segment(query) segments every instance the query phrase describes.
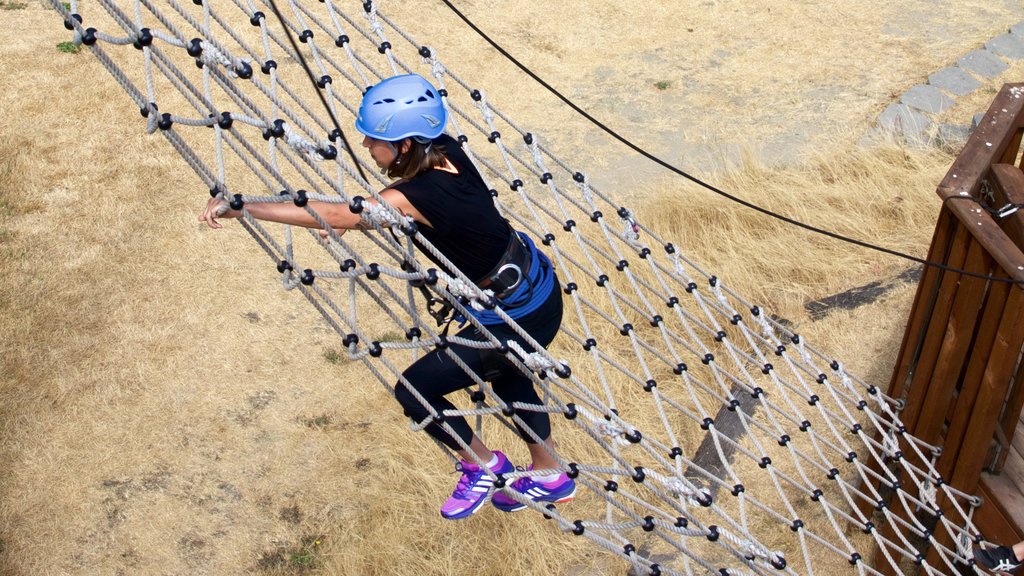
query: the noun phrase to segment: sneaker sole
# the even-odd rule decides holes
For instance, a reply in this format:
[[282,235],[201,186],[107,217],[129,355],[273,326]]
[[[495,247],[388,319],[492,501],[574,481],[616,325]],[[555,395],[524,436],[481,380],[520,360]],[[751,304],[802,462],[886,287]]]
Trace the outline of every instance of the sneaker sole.
[[486,498],[483,498],[469,509],[463,510],[453,515],[447,515],[443,512],[441,512],[442,519],[451,520],[458,520],[466,518],[478,512],[486,500]]
[[[534,500],[534,502],[542,502],[554,504],[558,504],[567,502],[573,500],[576,493],[576,488],[574,487],[572,492],[553,501],[545,500]],[[501,507],[495,503],[494,507],[501,511],[508,513],[516,512],[527,508],[528,505],[517,502],[517,506],[510,508]]]

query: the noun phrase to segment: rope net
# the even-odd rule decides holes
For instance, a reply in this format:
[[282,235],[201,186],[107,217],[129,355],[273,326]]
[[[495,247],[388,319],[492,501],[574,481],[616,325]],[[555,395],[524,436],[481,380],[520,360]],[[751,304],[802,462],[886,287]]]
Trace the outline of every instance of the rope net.
[[[586,538],[627,560],[637,574],[973,573],[971,513],[981,500],[949,487],[932,467],[940,450],[905,434],[898,415],[900,403],[855,376],[697,265],[550,149],[540,135],[517,124],[428,47],[407,34],[373,2],[280,0],[278,7],[249,0],[184,4],[174,0],[97,0],[104,11],[79,15],[77,0],[68,7],[54,1],[76,43],[87,45],[138,107],[147,132],[165,136],[213,195],[222,194],[239,206],[252,203],[321,201],[346,204],[374,228],[346,235],[262,223],[245,215],[238,222],[269,255],[285,289],[300,291],[338,334],[350,358],[360,361],[390,393],[411,357],[455,342],[426,314],[420,286],[466,315],[467,308],[491,308],[493,299],[463,275],[439,272],[413,248],[416,224],[387,206],[372,207],[363,201],[388,184],[364,158],[347,154],[344,130],[351,125],[363,91],[385,77],[415,71],[440,88],[451,117],[449,129],[477,165],[504,216],[543,244],[561,279],[567,309],[558,340],[569,357],[557,358],[544,349],[528,355],[491,336],[487,342],[460,342],[496,349],[531,378],[543,397],[543,405],[506,404],[478,374],[456,413],[474,419],[478,433],[513,439],[511,422],[527,411],[551,412],[561,448],[552,454],[581,490],[571,505],[544,507],[505,489],[568,535]],[[435,414],[410,426],[418,431],[449,414]],[[308,75],[287,36],[291,33],[309,66]],[[498,481],[499,489],[525,472],[515,472]]]

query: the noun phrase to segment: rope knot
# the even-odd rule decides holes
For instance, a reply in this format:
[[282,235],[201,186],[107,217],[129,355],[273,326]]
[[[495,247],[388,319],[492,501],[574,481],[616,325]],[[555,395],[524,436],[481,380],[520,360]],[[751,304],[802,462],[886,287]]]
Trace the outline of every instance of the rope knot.
[[230,57],[215,46],[209,42],[202,42],[202,52],[199,57],[202,62],[206,65],[215,66],[221,66],[227,69],[230,77],[239,77],[233,70],[233,63]]
[[556,365],[546,357],[539,353],[535,352],[526,355],[523,359],[524,364],[532,370],[538,372],[550,369]]
[[596,427],[599,433],[606,437],[614,440],[617,439],[621,439],[624,432],[624,429],[610,422],[601,422],[603,423],[598,423]]
[[481,301],[494,294],[489,290],[482,290],[474,284],[455,277],[446,277],[447,288],[449,292],[458,298],[464,298],[469,301],[471,307],[475,310],[480,311],[486,309]]
[[395,212],[395,211],[382,204],[373,204],[365,203],[361,217],[375,226],[388,227],[394,228],[399,224],[403,222]]
[[431,73],[437,80],[439,86],[443,87],[443,77],[446,73],[446,67],[434,56],[432,51],[429,61],[431,65]]
[[768,321],[766,314],[762,313],[755,316],[756,321],[761,329],[762,336],[767,339],[771,340],[775,336],[775,331]]
[[925,478],[918,484],[920,497],[927,505],[933,509],[937,509],[938,505],[936,499],[937,488],[928,478]]

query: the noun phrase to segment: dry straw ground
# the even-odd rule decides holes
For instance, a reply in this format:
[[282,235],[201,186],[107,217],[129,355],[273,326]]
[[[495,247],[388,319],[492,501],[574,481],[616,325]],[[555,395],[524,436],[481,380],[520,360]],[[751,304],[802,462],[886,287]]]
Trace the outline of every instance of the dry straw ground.
[[[206,192],[160,137],[146,137],[136,111],[92,57],[57,50],[68,37],[55,14],[37,1],[1,1],[0,15],[0,261],[0,574],[7,576],[119,574],[624,574],[626,565],[530,514],[507,518],[488,510],[467,522],[442,523],[435,509],[453,480],[445,463],[425,437],[408,433],[399,411],[361,369],[339,360],[337,339],[297,294],[282,292],[258,250],[236,227],[214,234],[194,222]],[[855,0],[839,3],[709,0],[658,1],[642,8],[616,1],[494,3],[477,0],[460,3],[463,9],[545,77],[598,116],[669,160],[699,170],[723,188],[797,218],[923,256],[938,207],[933,189],[952,159],[947,152],[896,146],[862,149],[856,145],[879,112],[904,90],[1024,18],[1024,9],[1014,0]],[[874,280],[890,280],[909,264],[796,231],[737,208],[651,168],[561,108],[482,44],[436,2],[385,2],[399,22],[437,47],[525,125],[539,125],[557,145],[593,159],[593,179],[638,205],[645,221],[739,291],[795,323],[821,349],[833,351],[865,379],[885,384],[913,288],[904,283],[879,302],[812,322],[803,303]],[[961,123],[983,108],[1000,83],[1021,78],[1016,67],[954,112]],[[709,171],[724,164],[737,168],[728,174]],[[99,9],[85,0],[82,13]]]

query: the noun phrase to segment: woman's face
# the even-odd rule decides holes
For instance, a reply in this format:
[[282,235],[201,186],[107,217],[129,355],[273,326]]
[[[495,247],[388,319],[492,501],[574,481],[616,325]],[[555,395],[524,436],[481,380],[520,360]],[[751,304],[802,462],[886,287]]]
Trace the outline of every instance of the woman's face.
[[397,156],[397,150],[393,143],[387,141],[375,139],[365,135],[362,144],[369,152],[372,158],[380,169],[386,169],[390,166]]

